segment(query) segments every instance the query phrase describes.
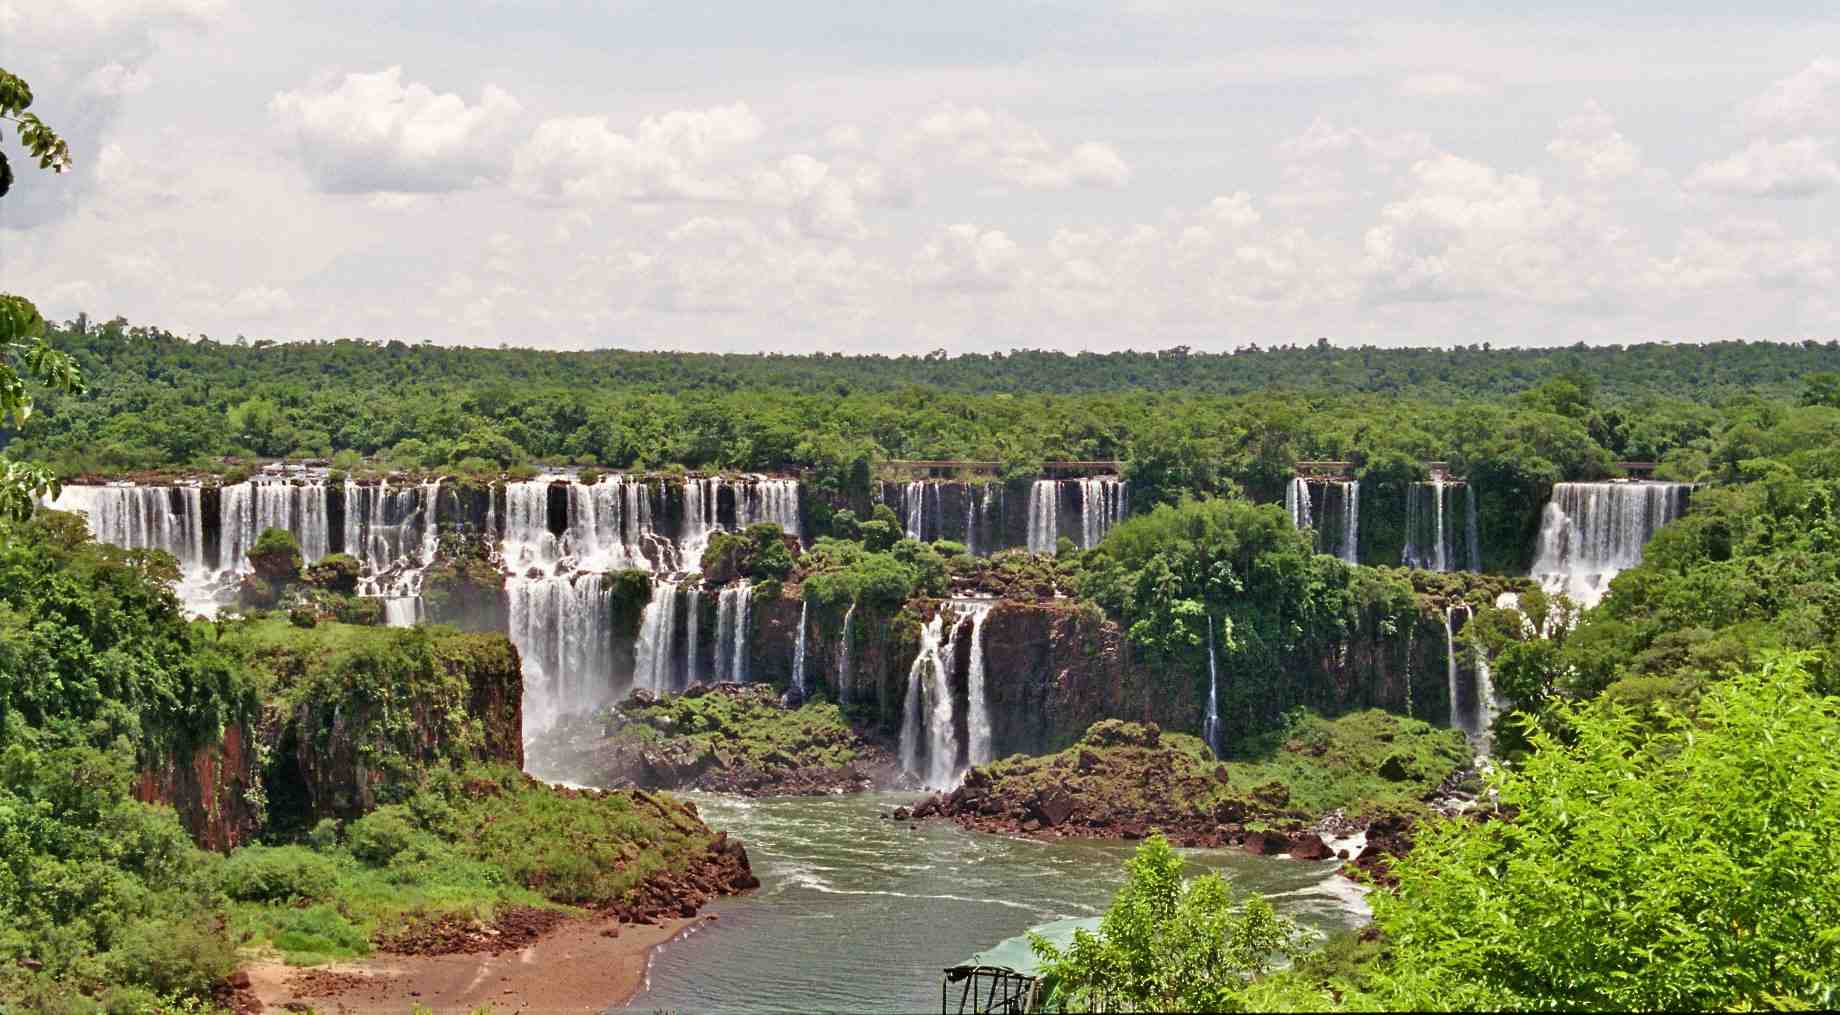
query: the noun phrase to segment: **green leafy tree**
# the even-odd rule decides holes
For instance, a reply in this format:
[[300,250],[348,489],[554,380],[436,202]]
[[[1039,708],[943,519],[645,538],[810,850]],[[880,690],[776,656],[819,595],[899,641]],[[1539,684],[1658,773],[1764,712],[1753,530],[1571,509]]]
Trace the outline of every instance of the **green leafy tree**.
[[[27,111],[35,99],[30,86],[22,79],[0,67],[0,120],[12,122],[16,127],[20,143],[42,168],[61,173],[71,167],[72,161],[66,142],[35,114]],[[9,192],[14,176],[4,151],[0,151],[0,197]]]
[[1160,834],[1148,838],[1127,864],[1128,880],[1102,919],[1097,935],[1082,929],[1064,951],[1037,935],[1030,942],[1042,962],[1049,987],[1049,1008],[1063,1011],[1227,1012],[1248,1010],[1248,983],[1302,952],[1300,930],[1256,894],[1237,901],[1228,883],[1216,873],[1184,882],[1182,859]]
[[1504,820],[1447,820],[1423,827],[1412,852],[1394,865],[1398,891],[1371,895],[1375,918],[1394,954],[1378,1001],[1399,1009],[1686,1010],[1781,1007],[1830,1009],[1840,1002],[1840,700],[1812,693],[1803,655],[1779,655],[1710,689],[1692,718],[1675,714],[1652,736],[1629,710],[1607,701],[1556,706],[1566,737],[1532,728],[1533,751],[1523,764],[1491,775]]

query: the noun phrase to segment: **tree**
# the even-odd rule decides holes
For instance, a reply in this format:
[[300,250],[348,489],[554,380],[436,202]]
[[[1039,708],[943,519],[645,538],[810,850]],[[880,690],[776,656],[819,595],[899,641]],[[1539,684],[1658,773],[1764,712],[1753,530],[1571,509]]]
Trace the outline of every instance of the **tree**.
[[1369,896],[1393,956],[1379,1003],[1400,1009],[1684,1010],[1833,1007],[1840,998],[1840,712],[1840,699],[1815,694],[1804,668],[1809,656],[1786,654],[1712,687],[1691,719],[1675,712],[1652,737],[1631,711],[1606,700],[1555,707],[1564,738],[1529,724],[1534,751],[1520,766],[1497,768],[1490,778],[1499,799],[1499,820],[1448,819],[1422,827],[1413,851],[1394,866],[1399,890]]
[[[43,341],[44,323],[34,304],[21,297],[0,293],[0,426],[22,427],[32,414],[33,402],[25,387],[27,378],[61,390],[80,393],[83,381],[72,358],[51,348]],[[60,173],[72,165],[66,143],[35,115],[26,111],[34,99],[27,82],[0,68],[0,119],[15,123],[21,143],[42,167]],[[23,518],[30,514],[37,496],[60,492],[55,476],[45,466],[22,463],[0,456],[0,517]],[[14,176],[4,151],[0,151],[0,197],[9,192]],[[24,378],[13,363],[18,362],[25,370]]]
[[1097,935],[1081,929],[1065,951],[1034,934],[1030,939],[1049,985],[1049,1007],[1065,1011],[1246,1011],[1246,991],[1250,981],[1300,953],[1301,932],[1256,894],[1238,901],[1222,876],[1212,873],[1184,883],[1182,859],[1161,835],[1149,837],[1127,863],[1128,879],[1103,918]]

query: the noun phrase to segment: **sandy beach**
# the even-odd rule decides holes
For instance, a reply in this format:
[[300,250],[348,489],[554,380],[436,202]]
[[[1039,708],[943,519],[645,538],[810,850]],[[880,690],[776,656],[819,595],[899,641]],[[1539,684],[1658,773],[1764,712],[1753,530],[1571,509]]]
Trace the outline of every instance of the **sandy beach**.
[[630,999],[642,986],[650,950],[706,916],[644,924],[619,924],[615,919],[600,917],[570,921],[523,949],[496,954],[460,954],[436,956],[388,956],[303,969],[272,961],[244,967],[251,983],[244,996],[252,996],[268,1010],[304,1010],[302,1006],[325,1012],[407,1012],[418,1004],[438,1013],[475,1011],[483,1007],[495,1011],[562,1012],[600,1011]]

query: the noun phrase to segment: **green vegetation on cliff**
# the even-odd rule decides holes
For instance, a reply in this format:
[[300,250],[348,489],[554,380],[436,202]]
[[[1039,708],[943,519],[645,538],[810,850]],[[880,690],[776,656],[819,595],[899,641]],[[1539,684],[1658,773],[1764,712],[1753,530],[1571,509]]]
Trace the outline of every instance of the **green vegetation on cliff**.
[[[297,962],[364,953],[374,948],[452,949],[545,925],[541,910],[582,904],[652,913],[740,884],[746,860],[679,803],[642,793],[582,793],[538,784],[521,773],[520,679],[515,651],[503,636],[266,620],[185,623],[169,587],[171,557],[96,545],[70,516],[44,513],[26,523],[0,523],[0,1008],[56,1012],[167,1010],[207,1000],[238,962],[271,949]],[[224,855],[198,849],[193,837],[226,845],[263,838]]]
[[1076,746],[1046,757],[1011,756],[974,771],[944,806],[949,816],[976,816],[975,824],[1034,831],[1056,826],[1079,834],[1157,831],[1208,842],[1220,826],[1235,826],[1230,832],[1312,822],[1336,810],[1355,820],[1399,813],[1428,814],[1422,801],[1474,756],[1461,733],[1375,710],[1326,719],[1300,711],[1289,717],[1288,727],[1248,749],[1248,760],[1218,761],[1198,738],[1136,723],[1108,719],[1094,724]]

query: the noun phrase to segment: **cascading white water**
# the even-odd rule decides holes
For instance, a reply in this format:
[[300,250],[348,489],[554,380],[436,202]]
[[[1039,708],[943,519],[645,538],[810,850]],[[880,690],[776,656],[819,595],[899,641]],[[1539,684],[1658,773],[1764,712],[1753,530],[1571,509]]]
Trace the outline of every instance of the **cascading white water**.
[[1208,698],[1203,730],[1204,740],[1217,758],[1221,756],[1222,748],[1220,741],[1220,723],[1218,707],[1218,689],[1216,651],[1213,623],[1211,613],[1207,619],[1207,650],[1209,682]]
[[717,675],[717,682],[740,683],[746,682],[747,639],[749,627],[749,606],[753,589],[746,582],[738,582],[722,589],[718,596],[718,626],[715,646]]
[[223,570],[246,574],[251,568],[246,556],[263,530],[271,528],[283,529],[294,535],[305,564],[317,562],[327,554],[329,547],[327,492],[324,483],[316,480],[298,484],[283,480],[253,479],[246,482],[224,487],[220,490],[220,562]]
[[1345,563],[1358,564],[1359,532],[1359,511],[1360,481],[1351,480],[1340,484],[1343,498],[1343,528],[1341,545],[1338,549],[1338,555]]
[[[992,604],[957,602],[943,608],[922,627],[921,648],[910,668],[899,753],[903,770],[921,779],[925,785],[937,789],[951,789],[963,776],[962,756],[969,765],[985,764],[994,759],[983,653],[982,627]],[[961,743],[951,681],[956,667],[956,647],[962,627],[970,623],[966,664],[967,695],[964,719],[965,737]],[[944,627],[948,615],[952,616],[952,627]]]
[[1482,559],[1475,488],[1473,484],[1465,483],[1465,520],[1470,571],[1480,573],[1482,570]]
[[420,601],[418,597],[410,596],[388,597],[383,599],[385,622],[386,626],[397,627],[414,626],[420,620]]
[[1286,490],[1286,507],[1295,527],[1301,530],[1313,528],[1310,495],[1307,482],[1301,476],[1292,479]]
[[440,488],[439,479],[392,489],[386,478],[373,487],[346,480],[343,488],[344,518],[342,532],[344,551],[361,563],[358,594],[385,598],[386,622],[393,626],[407,626],[419,621],[422,611],[419,601],[423,577],[434,562],[438,547],[437,507]]
[[718,477],[690,478],[685,481],[683,519],[678,543],[681,566],[687,571],[700,570],[702,557],[712,533],[720,529],[717,514],[718,500],[722,482]]
[[180,580],[174,591],[189,613],[214,614],[222,599],[221,567],[205,558],[202,492],[198,486],[169,487],[121,485],[96,486],[66,485],[57,498],[43,501],[49,509],[83,513],[90,533],[97,541],[128,549],[159,549],[171,554],[179,564]]
[[975,557],[978,551],[974,510],[977,498],[984,488],[967,484],[964,489],[964,540],[967,553]]
[[851,659],[851,638],[853,618],[857,604],[853,600],[845,615],[838,647],[838,675],[834,690],[836,698],[839,703],[847,702],[852,680]]
[[1692,488],[1690,484],[1652,482],[1557,483],[1543,514],[1533,575],[1548,592],[1565,594],[1585,607],[1597,605],[1613,577],[1641,561],[1643,547],[1659,528],[1684,514]]
[[685,634],[684,687],[695,686],[703,681],[699,666],[699,628],[703,602],[700,589],[700,582],[692,583],[687,582],[680,591],[685,600],[683,605]]
[[994,759],[992,744],[992,724],[988,709],[982,627],[992,608],[990,604],[976,604],[968,607],[968,618],[971,622],[969,653],[967,664],[967,762],[972,766],[987,764]]
[[736,489],[737,522],[741,529],[758,522],[775,522],[786,533],[802,539],[802,531],[798,480],[763,477],[752,477],[746,484]]
[[792,667],[792,683],[802,699],[806,693],[806,662],[808,627],[808,601],[801,600],[801,609]]
[[545,479],[507,483],[505,487],[506,511],[501,549],[503,564],[514,574],[520,574],[533,567],[546,570],[554,566],[562,556],[561,543],[548,527],[548,492],[552,481]]
[[1031,486],[1028,516],[1027,547],[1033,553],[1051,553],[1055,551],[1058,540],[1058,483],[1053,480],[1037,480]]
[[925,484],[918,481],[910,481],[905,485],[903,493],[903,505],[905,509],[905,533],[910,538],[921,540],[925,529]]
[[1446,638],[1447,666],[1447,689],[1449,702],[1451,726],[1473,737],[1474,731],[1461,705],[1459,695],[1459,670],[1454,639],[1453,611],[1460,607],[1452,606],[1446,608],[1443,615]]
[[1444,482],[1441,476],[1435,476],[1433,480],[1433,495],[1435,526],[1435,540],[1434,565],[1436,571],[1443,572],[1449,570],[1449,563],[1445,527],[1444,504]]
[[661,579],[653,584],[651,599],[642,612],[640,629],[635,646],[634,687],[646,689],[658,694],[676,690],[673,671],[675,656],[673,652],[679,603],[677,583]]
[[[1091,549],[1099,544],[1111,529],[1128,514],[1128,496],[1126,484],[1115,476],[1064,481],[1073,485],[1079,496],[1080,526],[1078,545],[1081,550]],[[1031,488],[1028,524],[1027,545],[1031,552],[1050,553],[1056,550],[1059,538],[1059,509],[1061,480],[1036,480]]]
[[563,714],[598,710],[616,701],[620,691],[612,677],[613,645],[611,626],[611,604],[599,573],[576,576],[508,581],[509,636],[523,658],[525,731],[543,731]]

